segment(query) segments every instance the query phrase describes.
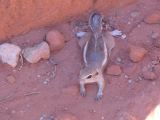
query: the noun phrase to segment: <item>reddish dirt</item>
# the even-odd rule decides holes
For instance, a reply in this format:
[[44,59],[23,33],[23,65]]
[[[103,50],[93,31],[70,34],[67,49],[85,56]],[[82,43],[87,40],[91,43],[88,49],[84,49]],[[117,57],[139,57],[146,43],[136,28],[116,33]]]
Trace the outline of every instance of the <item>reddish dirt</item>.
[[[156,80],[152,81],[141,79],[139,77],[142,70],[151,65],[152,61],[155,61],[160,54],[159,52],[160,48],[154,47],[152,43],[151,34],[153,32],[160,33],[160,24],[147,24],[143,22],[146,16],[157,8],[159,9],[160,1],[156,0],[140,0],[137,4],[126,7],[122,9],[114,10],[109,15],[104,17],[109,18],[109,19],[112,26],[123,31],[127,35],[127,39],[116,38],[116,48],[114,49],[109,62],[109,65],[116,64],[116,60],[119,56],[122,60],[122,63],[118,64],[121,66],[123,73],[119,76],[110,76],[105,74],[106,86],[103,99],[97,103],[94,99],[97,89],[97,85],[87,85],[87,96],[84,98],[79,95],[78,76],[80,69],[82,66],[82,61],[80,48],[78,47],[77,40],[73,32],[75,20],[59,24],[49,28],[44,28],[32,31],[24,35],[11,39],[10,42],[19,45],[23,48],[30,46],[43,40],[46,33],[51,29],[56,29],[63,33],[68,41],[63,49],[51,55],[50,60],[43,60],[36,64],[30,64],[25,61],[23,67],[19,71],[19,66],[14,69],[4,64],[0,64],[0,120],[53,120],[64,115],[62,114],[68,114],[68,117],[73,115],[72,119],[85,120],[145,120],[151,111],[159,104],[160,100],[159,94],[160,88],[159,71],[160,73],[160,63],[156,64],[155,71],[158,77]],[[128,48],[131,45],[141,46],[149,51],[142,61],[134,63],[129,59]],[[6,79],[9,75],[14,76],[15,80],[9,83]],[[136,17],[130,16],[135,11],[139,13]],[[56,66],[55,79],[53,75],[55,68],[54,61],[58,64]],[[83,20],[87,21],[87,17],[83,17]]]

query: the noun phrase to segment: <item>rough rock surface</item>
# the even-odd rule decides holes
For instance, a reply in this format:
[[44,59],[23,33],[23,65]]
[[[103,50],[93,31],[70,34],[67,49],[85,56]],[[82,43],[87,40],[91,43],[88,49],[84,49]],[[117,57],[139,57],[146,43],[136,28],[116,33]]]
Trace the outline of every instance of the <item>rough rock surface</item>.
[[50,51],[49,46],[46,42],[42,42],[32,47],[27,47],[29,48],[24,49],[23,54],[24,58],[29,62],[32,63],[36,63],[41,59],[48,59],[50,55]]
[[6,63],[13,67],[16,67],[17,63],[18,63],[19,57],[21,50],[21,48],[20,47],[13,44],[7,43],[3,43],[5,44],[1,44],[0,47],[0,58],[3,63]]
[[0,19],[1,17],[0,26],[0,40],[4,40],[8,37],[10,37],[14,35],[19,35],[17,34],[23,33],[35,28],[44,26],[56,23],[61,21],[67,18],[69,18],[73,16],[79,15],[86,12],[87,11],[92,8],[94,9],[95,8],[99,10],[105,9],[108,10],[112,8],[121,7],[129,4],[132,3],[138,0],[122,0],[124,1],[116,0],[88,0],[39,0],[35,1],[31,0],[20,0],[22,1],[16,0],[1,0],[0,3]]

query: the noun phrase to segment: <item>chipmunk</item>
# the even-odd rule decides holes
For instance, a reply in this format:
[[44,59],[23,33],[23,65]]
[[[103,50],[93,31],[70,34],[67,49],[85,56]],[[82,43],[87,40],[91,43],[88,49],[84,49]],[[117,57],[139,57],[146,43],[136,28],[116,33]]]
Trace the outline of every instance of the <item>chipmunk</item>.
[[96,82],[98,85],[98,90],[96,98],[96,100],[100,100],[101,99],[103,95],[103,91],[105,84],[104,78],[103,76],[103,72],[107,64],[108,59],[110,55],[112,49],[114,48],[115,44],[114,39],[109,32],[104,32],[102,27],[103,23],[103,16],[98,12],[93,12],[90,17],[89,20],[89,25],[91,30],[91,34],[89,34],[88,33],[87,38],[89,38],[84,40],[85,42],[80,43],[80,47],[81,47],[83,51],[83,56],[84,66],[85,67],[80,70],[79,80],[80,78],[80,94],[83,96],[87,95],[86,94],[85,84],[92,83]]

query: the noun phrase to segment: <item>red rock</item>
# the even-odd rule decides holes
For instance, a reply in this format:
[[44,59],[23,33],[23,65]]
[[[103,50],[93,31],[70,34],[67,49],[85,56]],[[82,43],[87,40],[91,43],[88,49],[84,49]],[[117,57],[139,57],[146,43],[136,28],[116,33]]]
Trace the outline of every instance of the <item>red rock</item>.
[[18,63],[19,57],[21,52],[21,48],[19,46],[12,44],[8,43],[4,43],[0,45],[0,60],[4,63],[6,63],[13,67],[16,67]]
[[[92,5],[94,5],[95,9],[102,10],[106,10],[107,7],[108,9],[108,4],[111,8],[118,7],[124,7],[134,3],[136,0],[125,0],[121,1],[117,0],[106,0],[108,1],[104,0],[95,0],[92,2],[96,2]],[[106,3],[107,1],[107,5]]]
[[160,22],[160,11],[157,10],[155,11],[145,18],[145,22],[151,24],[159,24]]
[[131,46],[130,49],[129,55],[130,59],[134,62],[138,62],[142,60],[147,52],[147,50],[141,47]]
[[15,77],[11,75],[10,75],[6,77],[6,79],[10,84],[14,84],[16,81]]
[[154,72],[146,71],[142,73],[142,77],[147,80],[153,80],[157,79],[157,77],[155,73]]
[[[58,22],[65,20],[68,18],[84,13],[91,8],[93,2],[89,0],[72,1],[72,0],[63,1],[63,2],[60,0],[44,0],[39,3],[39,1],[34,1],[30,0],[24,1],[19,2],[19,0],[10,1],[10,0],[1,1],[0,6],[0,11],[2,11],[4,12],[1,12],[0,17],[1,18],[5,18],[3,20],[1,19],[0,24],[0,41],[3,39],[17,35],[18,35],[21,33],[26,33],[26,32],[36,28],[39,27],[43,27],[47,25],[53,25]],[[18,13],[23,13],[23,15],[21,15]],[[108,7],[110,6],[108,5],[107,5]],[[21,21],[19,20],[20,18],[21,20]]]
[[60,120],[79,120],[77,117],[72,114],[68,113],[64,113],[64,114],[59,115],[57,119]]
[[53,25],[56,23],[78,15],[86,13],[91,8],[98,10],[105,10],[108,14],[110,10],[116,8],[128,6],[130,4],[132,4],[138,0],[93,0],[45,0],[41,0],[41,2],[33,0],[21,0],[21,2],[18,1],[20,0],[1,0],[0,5],[0,18],[4,18],[0,20],[0,41],[3,40],[9,40],[6,38],[9,38],[13,36],[18,35],[22,33],[26,33],[26,32],[36,28],[43,27],[47,25]]
[[49,44],[50,48],[51,51],[55,51],[59,50],[63,48],[65,44],[65,39],[63,35],[63,34],[58,31],[54,30],[53,30],[49,32],[48,32],[46,36],[46,40]]
[[113,66],[109,66],[107,69],[107,74],[112,75],[116,75],[116,76],[121,74],[122,72],[121,68],[119,67],[121,66],[115,65],[111,65]]
[[50,52],[49,45],[45,42],[44,41],[32,47],[25,48],[23,54],[23,56],[28,62],[33,63],[37,63],[39,60],[44,59],[48,59],[50,56]]

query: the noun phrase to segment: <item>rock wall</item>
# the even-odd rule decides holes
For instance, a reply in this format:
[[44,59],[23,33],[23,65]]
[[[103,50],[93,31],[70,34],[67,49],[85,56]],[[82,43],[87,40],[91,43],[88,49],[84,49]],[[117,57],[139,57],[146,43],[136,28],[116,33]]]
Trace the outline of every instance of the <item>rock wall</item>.
[[11,37],[28,31],[35,28],[44,26],[58,22],[70,17],[73,16],[81,14],[91,9],[96,9],[94,8],[101,10],[106,9],[111,9],[117,7],[121,7],[132,3],[137,0],[0,0],[0,41],[5,40],[6,40]]

